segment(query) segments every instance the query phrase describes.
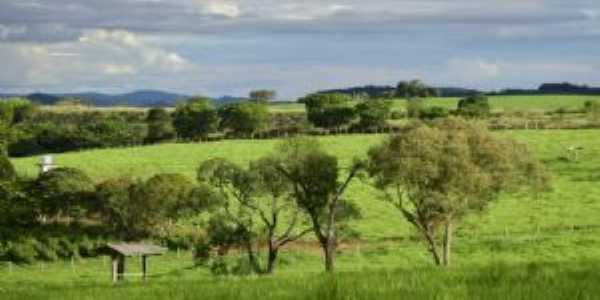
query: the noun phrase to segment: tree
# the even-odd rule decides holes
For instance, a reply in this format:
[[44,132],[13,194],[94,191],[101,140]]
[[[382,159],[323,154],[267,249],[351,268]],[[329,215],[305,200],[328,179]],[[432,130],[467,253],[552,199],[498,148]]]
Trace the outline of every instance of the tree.
[[25,121],[29,119],[34,115],[38,108],[29,101],[25,99],[17,98],[11,98],[11,99],[0,101],[0,123],[4,123],[8,125],[12,125],[20,123]]
[[204,209],[194,194],[194,188],[191,182],[184,176],[177,174],[158,174],[144,182],[135,182],[127,178],[110,179],[99,184],[96,188],[96,198],[98,202],[98,211],[106,224],[110,226],[116,234],[127,240],[137,240],[154,234],[169,224],[182,218],[194,215]]
[[92,205],[93,195],[95,188],[91,179],[81,170],[70,168],[58,168],[42,174],[34,181],[33,193],[40,202],[40,212],[43,217],[52,217],[56,218],[63,217],[67,217],[68,223],[73,218],[77,219],[83,216],[87,210]]
[[148,132],[144,142],[148,143],[152,143],[151,144],[175,139],[177,134],[173,125],[173,121],[169,113],[163,108],[154,108],[150,110],[146,119],[146,122],[148,126]]
[[282,156],[277,168],[289,181],[292,186],[294,198],[297,204],[309,217],[313,231],[322,249],[325,259],[325,271],[334,273],[335,267],[335,261],[339,230],[344,220],[358,216],[358,211],[351,203],[342,198],[349,185],[363,167],[362,163],[357,161],[351,166],[344,180],[339,181],[340,171],[337,158],[324,152],[315,140],[301,139],[294,139],[280,145],[277,152]]
[[221,119],[220,125],[221,129],[230,129],[235,136],[252,136],[256,133],[264,130],[269,127],[270,115],[269,110],[266,104],[258,102],[241,102],[224,106],[219,111],[219,115]]
[[31,197],[27,197],[26,192],[29,188],[30,181],[19,179],[9,159],[2,153],[0,153],[0,226],[5,225],[13,229],[18,225],[24,226],[33,224],[35,220],[34,204]]
[[387,120],[390,116],[391,112],[391,102],[384,100],[376,99],[364,101],[358,104],[355,109],[359,118],[359,126],[362,128],[376,128],[385,126]]
[[249,93],[250,99],[259,102],[268,102],[274,99],[276,99],[275,98],[277,94],[275,90],[254,90]]
[[[416,228],[428,245],[428,249],[437,265],[449,265],[454,225],[470,212],[483,210],[490,202],[496,200],[500,193],[515,191],[519,188],[528,187],[537,190],[549,187],[549,178],[544,168],[534,157],[525,146],[511,139],[493,135],[481,124],[467,122],[461,119],[450,118],[439,122],[434,126],[418,124],[397,135],[391,137],[385,143],[370,150],[368,168],[370,174],[374,179],[377,187],[386,192],[387,198],[402,214],[405,219]],[[440,250],[438,234],[442,231],[442,249]]]
[[109,179],[97,185],[95,194],[98,205],[97,210],[100,214],[105,224],[115,232],[119,236],[124,240],[137,239],[140,226],[134,222],[138,220],[136,215],[142,213],[140,210],[146,208],[136,208],[131,200],[131,193],[135,183],[128,178],[119,178],[117,179]]
[[0,152],[0,181],[11,181],[16,179],[16,173],[14,168],[8,157],[2,152]]
[[[209,184],[220,196],[220,201],[213,206],[213,213],[208,230],[210,243],[215,246],[227,249],[233,246],[240,246],[246,251],[249,263],[253,271],[258,274],[271,274],[274,270],[280,249],[287,244],[300,238],[311,231],[309,228],[296,233],[300,212],[299,208],[289,197],[291,185],[276,169],[278,162],[269,158],[265,158],[250,163],[247,169],[242,168],[224,159],[214,159],[203,162],[198,169],[198,179],[201,184]],[[266,262],[262,262],[258,255],[261,241],[268,244]]]
[[473,118],[487,117],[490,113],[490,107],[488,99],[485,95],[481,94],[477,94],[461,99],[458,103],[457,111],[459,115],[466,117]]
[[210,99],[202,97],[197,97],[189,100],[184,104],[177,107],[174,113],[173,119],[173,124],[179,137],[190,140],[197,140],[207,138],[209,134],[215,132],[218,126],[218,114]]
[[349,124],[354,119],[355,115],[354,109],[351,106],[352,98],[348,95],[336,93],[330,93],[326,94],[311,94],[298,101],[305,104],[306,107],[308,120],[315,126],[330,129],[334,128],[338,129],[343,126]]
[[438,95],[437,89],[426,85],[421,81],[416,79],[407,82],[403,81],[399,82],[396,88],[396,96],[402,98],[408,99],[408,100],[416,98],[420,98],[433,97]]

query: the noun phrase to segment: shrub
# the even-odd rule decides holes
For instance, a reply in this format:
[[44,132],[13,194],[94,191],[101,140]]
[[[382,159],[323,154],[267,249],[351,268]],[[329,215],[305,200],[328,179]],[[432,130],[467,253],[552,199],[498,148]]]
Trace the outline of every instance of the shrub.
[[5,256],[6,260],[16,263],[30,264],[34,262],[38,253],[36,249],[38,246],[38,242],[34,239],[29,238],[15,242],[10,242],[7,244],[7,248]]
[[0,181],[13,181],[16,177],[16,173],[14,168],[12,164],[6,155],[2,152],[0,152]]
[[420,113],[420,118],[423,119],[432,119],[443,118],[448,117],[450,113],[449,110],[443,107],[439,107],[433,106],[435,107],[431,107],[423,108]]
[[386,121],[390,116],[391,106],[391,102],[384,100],[370,100],[359,103],[355,108],[359,117],[359,126],[362,128],[373,128],[382,127],[386,125]]
[[33,193],[40,203],[42,213],[51,217],[65,216],[77,218],[81,217],[92,205],[94,185],[91,179],[83,172],[77,169],[69,168],[60,168],[41,174],[33,185]]
[[480,94],[461,99],[458,103],[457,112],[460,115],[471,118],[478,118],[485,117],[489,116],[490,112],[490,107],[489,102],[486,96],[481,94]]

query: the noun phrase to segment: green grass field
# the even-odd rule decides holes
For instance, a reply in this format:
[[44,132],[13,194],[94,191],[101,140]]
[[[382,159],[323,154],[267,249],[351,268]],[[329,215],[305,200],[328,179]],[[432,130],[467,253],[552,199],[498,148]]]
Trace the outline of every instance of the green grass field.
[[[471,215],[459,226],[454,246],[453,267],[445,272],[433,268],[424,246],[414,238],[415,234],[394,208],[378,199],[379,194],[367,182],[355,181],[348,193],[348,198],[361,206],[362,218],[351,224],[360,236],[342,243],[336,284],[325,284],[329,279],[323,275],[319,252],[313,247],[299,244],[283,253],[279,272],[272,278],[213,278],[205,268],[194,268],[189,253],[168,255],[151,259],[151,284],[144,285],[133,279],[128,283],[112,288],[109,284],[107,261],[100,259],[23,267],[0,266],[0,293],[3,299],[163,299],[167,298],[260,299],[288,298],[293,299],[396,299],[400,298],[449,299],[465,298],[492,299],[591,299],[598,297],[600,253],[600,130],[506,131],[495,134],[509,135],[529,144],[553,172],[554,191],[541,195],[505,195],[484,213]],[[81,168],[97,181],[117,176],[148,177],[158,173],[181,173],[194,179],[196,166],[203,160],[214,157],[225,157],[241,164],[271,152],[277,141],[228,141],[199,144],[171,144],[121,149],[98,150],[56,155],[58,165]],[[349,135],[336,137],[331,136],[320,138],[324,146],[346,164],[383,139],[384,135]],[[15,167],[24,175],[35,176],[38,157],[14,159]],[[567,148],[580,145],[584,149],[578,161],[566,160]]]

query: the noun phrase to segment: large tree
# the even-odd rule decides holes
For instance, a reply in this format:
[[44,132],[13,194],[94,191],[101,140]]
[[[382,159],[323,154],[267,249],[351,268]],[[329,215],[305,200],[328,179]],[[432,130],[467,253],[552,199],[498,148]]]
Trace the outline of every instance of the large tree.
[[220,125],[221,129],[230,130],[235,136],[251,136],[259,132],[263,131],[269,127],[270,115],[268,107],[265,103],[259,102],[241,102],[232,104],[226,105],[219,110],[219,115],[221,120]]
[[342,180],[340,180],[341,172],[337,158],[323,151],[316,141],[308,139],[292,139],[280,145],[277,152],[282,156],[277,168],[292,184],[294,198],[298,205],[308,216],[312,225],[312,230],[322,249],[325,260],[325,271],[334,273],[339,230],[345,220],[357,216],[358,212],[352,203],[342,198],[345,192],[352,181],[362,169],[363,163],[357,161],[350,166]]
[[407,81],[402,81],[398,83],[396,90],[396,97],[404,98],[409,100],[417,98],[423,98],[437,96],[439,92],[435,88],[428,86],[421,81],[422,80],[415,80]]
[[145,140],[146,143],[155,143],[172,140],[176,138],[177,134],[173,125],[173,121],[171,115],[163,108],[152,108],[148,113],[146,120],[148,127],[148,131]]
[[[535,158],[526,146],[511,139],[491,134],[482,124],[468,122],[461,119],[450,118],[430,126],[418,124],[397,135],[391,137],[381,145],[369,150],[369,172],[379,188],[386,192],[388,200],[398,209],[406,220],[416,228],[428,245],[428,249],[437,265],[446,265],[450,263],[451,244],[454,225],[470,212],[483,209],[503,192],[509,192],[524,187],[539,189],[548,188],[549,177],[543,166]],[[439,239],[442,235],[441,248]]]
[[[242,168],[224,159],[214,159],[203,162],[198,170],[198,179],[200,183],[210,185],[220,197],[218,202],[212,203],[213,213],[209,227],[209,239],[211,244],[226,249],[233,246],[239,246],[246,250],[249,263],[255,273],[266,274],[273,272],[280,249],[287,244],[300,238],[312,230],[297,230],[301,217],[299,208],[296,203],[290,200],[291,185],[276,168],[279,162],[268,158],[264,158],[250,163],[249,168]],[[262,242],[267,244],[267,250],[266,261],[262,261],[259,254]]]
[[137,240],[149,236],[158,234],[169,225],[182,218],[197,214],[204,209],[203,199],[195,196],[192,182],[180,174],[158,174],[144,182],[135,182],[127,178],[110,179],[99,184],[96,188],[97,209],[106,224],[120,237],[127,240]]
[[194,140],[206,139],[210,133],[214,133],[217,129],[219,120],[217,111],[212,103],[211,99],[203,97],[196,97],[190,99],[185,103],[178,106],[175,111],[173,117],[173,124],[179,137],[183,139]]
[[330,129],[338,129],[350,123],[354,119],[355,113],[352,105],[352,98],[348,95],[336,93],[326,93],[322,94],[311,94],[298,101],[304,103],[306,107],[308,120],[315,126],[318,127]]

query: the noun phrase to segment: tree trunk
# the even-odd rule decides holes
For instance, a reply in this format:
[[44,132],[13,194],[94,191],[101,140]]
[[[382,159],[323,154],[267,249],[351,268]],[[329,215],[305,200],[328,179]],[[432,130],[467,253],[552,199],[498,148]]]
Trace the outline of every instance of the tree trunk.
[[252,250],[252,245],[251,241],[247,241],[246,244],[246,248],[248,256],[248,259],[251,266],[255,273],[260,274],[262,273],[259,262],[258,261],[253,249]]
[[442,262],[441,261],[440,257],[435,240],[435,238],[432,234],[428,232],[424,232],[424,235],[427,241],[428,245],[428,249],[432,255],[434,260],[435,265],[440,266]]
[[447,221],[444,226],[443,250],[443,265],[445,266],[449,266],[450,264],[451,249],[452,237],[452,225],[451,221]]
[[278,254],[278,247],[273,244],[273,242],[269,242],[268,256],[266,272],[268,274],[272,274],[275,268],[275,266]]
[[335,258],[336,247],[335,242],[330,239],[328,239],[328,240],[323,246],[323,248],[325,256],[325,271],[328,273],[333,273],[335,270]]

